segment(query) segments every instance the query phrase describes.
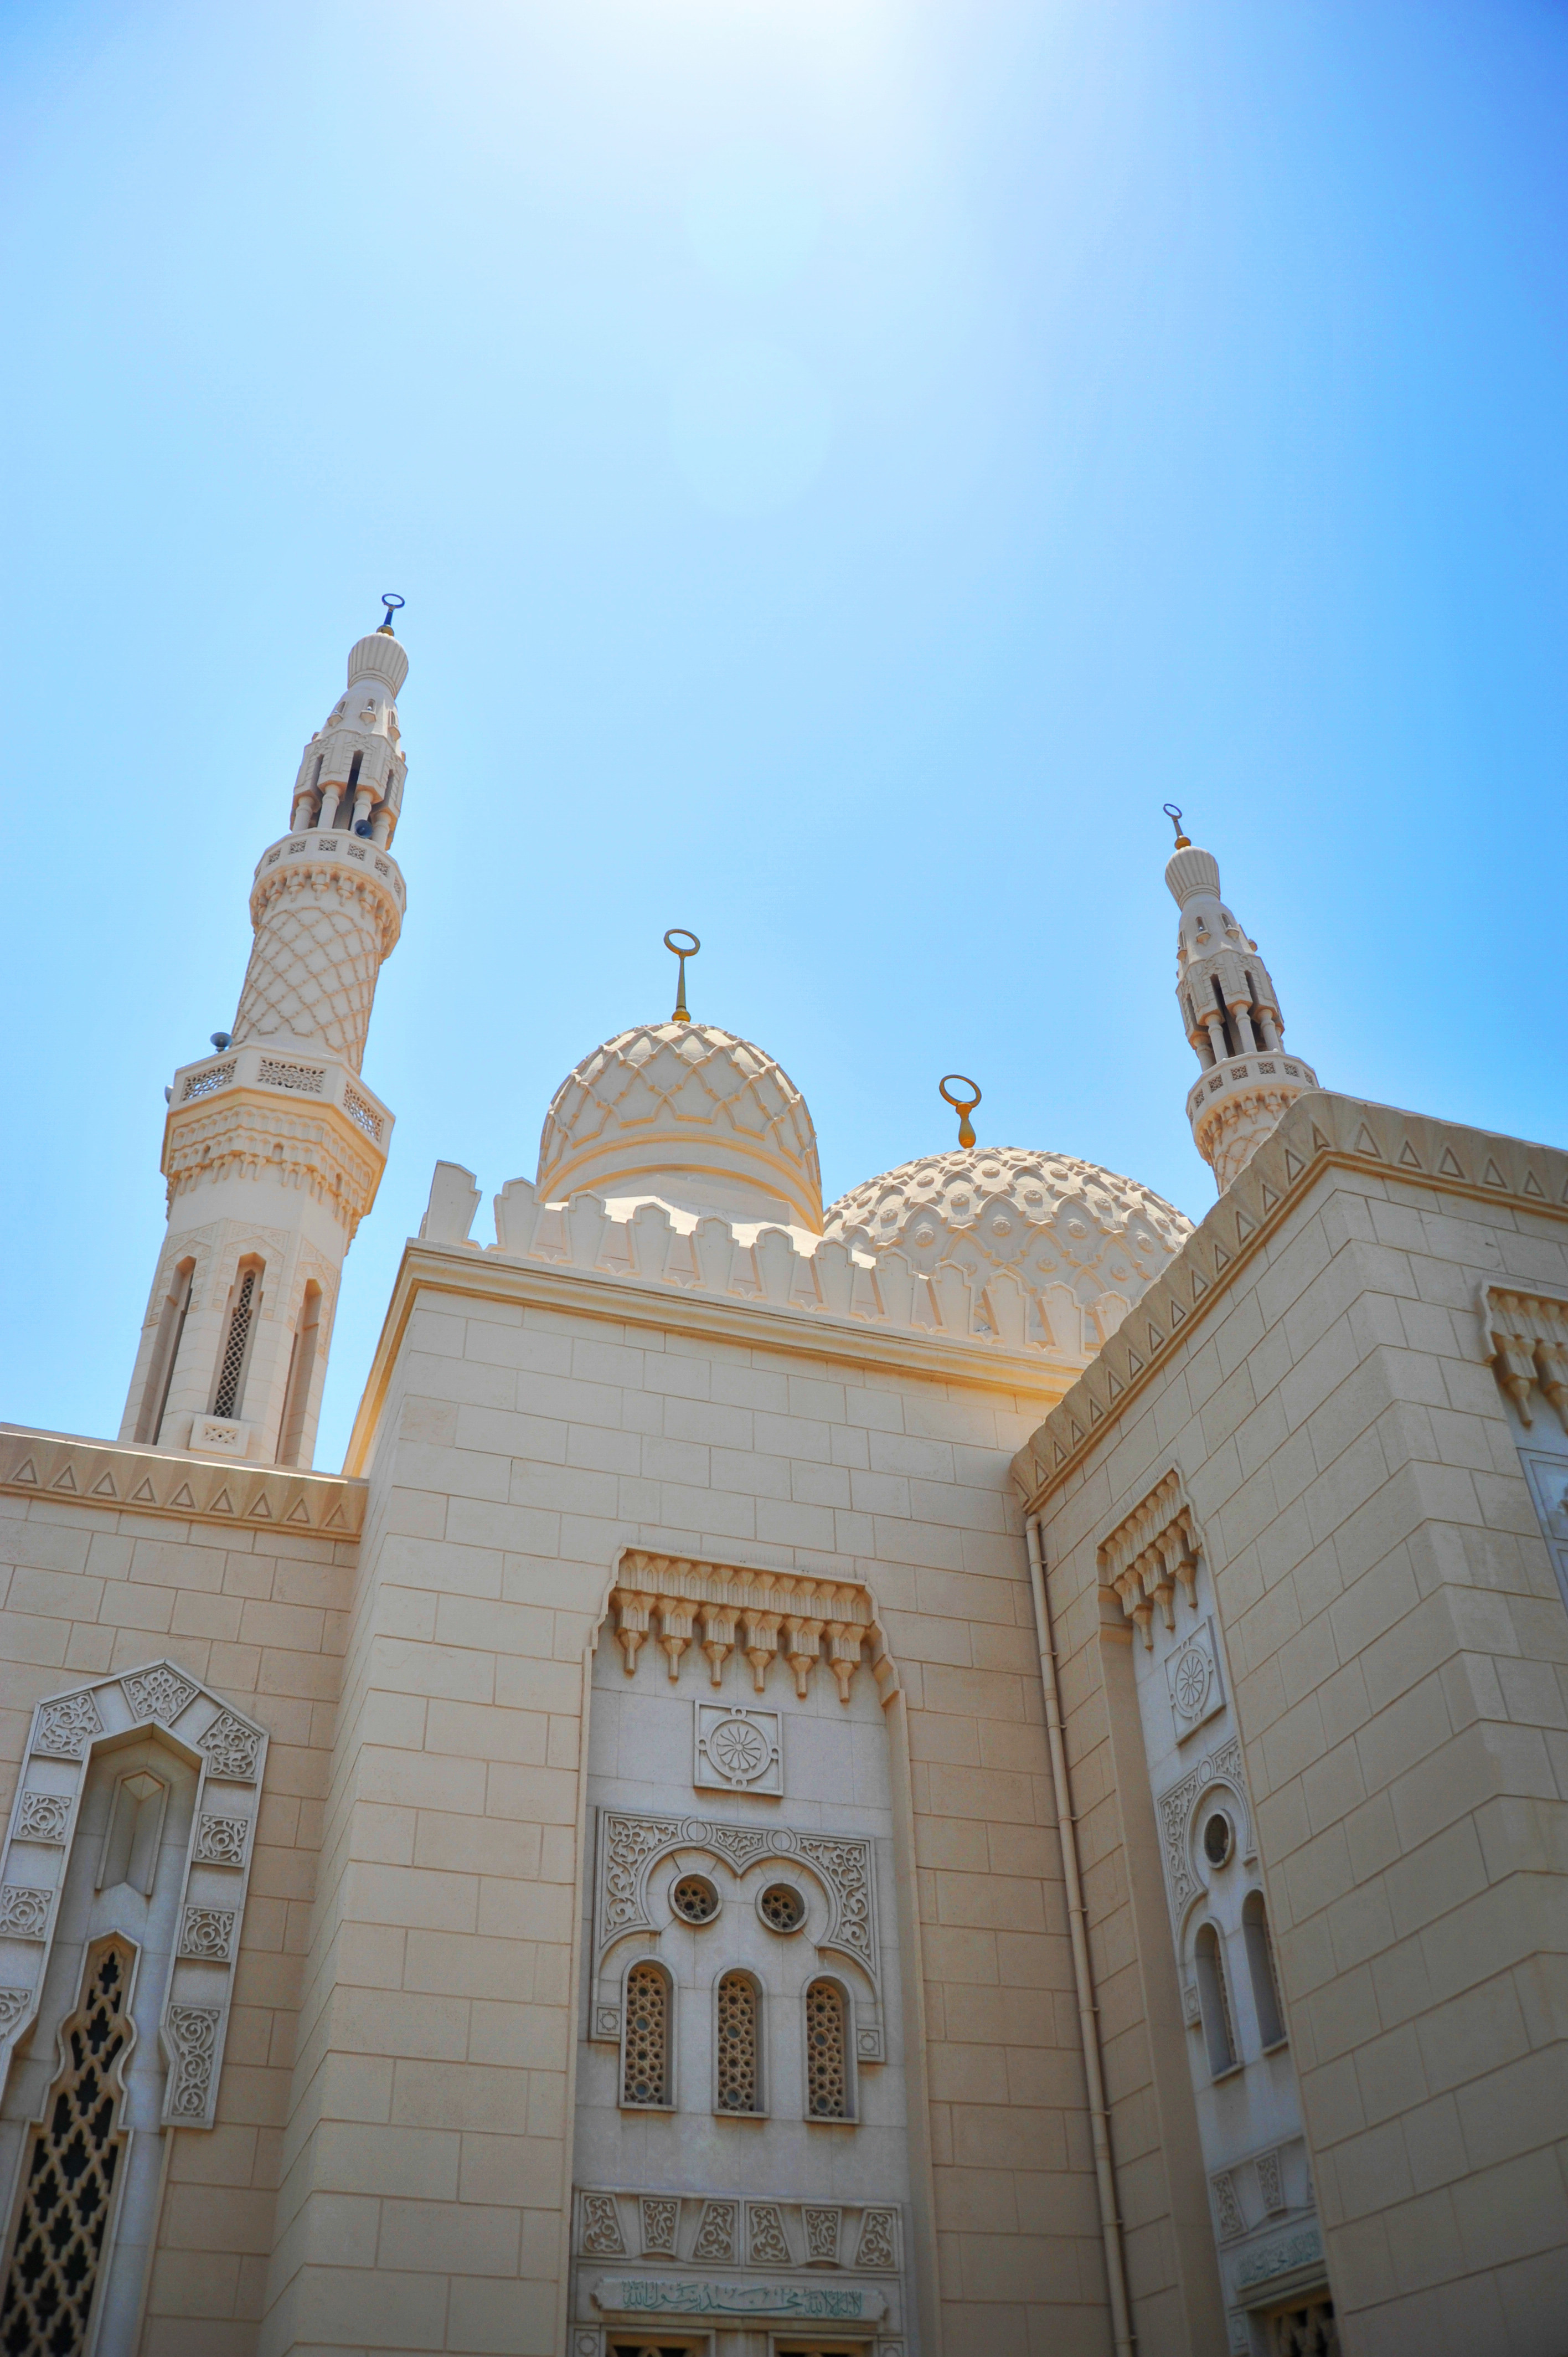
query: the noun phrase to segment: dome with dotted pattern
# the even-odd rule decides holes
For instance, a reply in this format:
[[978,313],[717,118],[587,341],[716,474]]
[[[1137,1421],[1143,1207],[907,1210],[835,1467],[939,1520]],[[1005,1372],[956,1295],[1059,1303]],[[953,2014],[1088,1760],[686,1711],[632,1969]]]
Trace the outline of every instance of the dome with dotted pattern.
[[1169,1261],[1191,1231],[1190,1222],[1171,1204],[1134,1180],[1067,1155],[981,1146],[921,1157],[853,1188],[828,1209],[823,1233],[878,1254],[899,1248],[918,1265],[940,1257],[969,1265],[976,1272],[1015,1265],[1033,1290],[1052,1280],[1067,1285],[1086,1306],[1099,1294],[1117,1295],[1129,1305]]

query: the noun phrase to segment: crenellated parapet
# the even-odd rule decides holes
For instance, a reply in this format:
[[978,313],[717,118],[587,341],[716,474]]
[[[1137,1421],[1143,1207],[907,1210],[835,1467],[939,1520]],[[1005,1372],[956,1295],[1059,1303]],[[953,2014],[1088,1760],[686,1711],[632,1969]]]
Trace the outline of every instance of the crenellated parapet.
[[[585,1189],[562,1201],[542,1201],[532,1181],[515,1178],[495,1198],[496,1254],[604,1279],[754,1304],[785,1315],[921,1333],[1077,1369],[1093,1354],[1189,1232],[1180,1214],[1143,1189],[1067,1158],[999,1151],[987,1157],[995,1178],[965,1184],[948,1156],[914,1167],[907,1190],[897,1172],[870,1206],[848,1197],[829,1214],[829,1233],[677,1211],[649,1200],[623,1217],[613,1201]],[[421,1234],[426,1242],[465,1245],[480,1195],[468,1172],[439,1164]]]

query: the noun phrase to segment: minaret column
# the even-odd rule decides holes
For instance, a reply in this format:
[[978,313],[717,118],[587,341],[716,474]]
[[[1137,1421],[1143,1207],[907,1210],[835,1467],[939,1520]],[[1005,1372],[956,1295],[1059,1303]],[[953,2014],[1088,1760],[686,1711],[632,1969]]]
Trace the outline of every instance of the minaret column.
[[[350,651],[346,693],[306,748],[291,801],[291,831],[262,853],[250,893],[254,939],[232,1032],[214,1035],[215,1053],[176,1071],[167,1100],[162,1167],[167,1182],[168,1221],[122,1426],[122,1439],[270,1463],[310,1464],[344,1255],[378,1189],[394,1116],[360,1077],[378,974],[400,934],[406,888],[390,848],[404,778],[394,700],[408,668],[389,620]],[[318,797],[329,808],[347,797],[344,826],[309,824]]]
[[[1196,1143],[1223,1191],[1273,1130],[1287,1106],[1318,1082],[1314,1069],[1284,1049],[1275,987],[1257,950],[1222,899],[1218,861],[1179,832],[1179,813],[1172,812],[1177,825],[1176,848],[1165,869],[1165,881],[1179,907],[1176,996],[1183,1028],[1204,1070],[1187,1095],[1187,1107]],[[1234,1053],[1226,1043],[1227,1018],[1237,1042]],[[1189,1009],[1202,1033],[1197,1038],[1189,1027]],[[1213,1062],[1205,1063],[1203,1035]]]

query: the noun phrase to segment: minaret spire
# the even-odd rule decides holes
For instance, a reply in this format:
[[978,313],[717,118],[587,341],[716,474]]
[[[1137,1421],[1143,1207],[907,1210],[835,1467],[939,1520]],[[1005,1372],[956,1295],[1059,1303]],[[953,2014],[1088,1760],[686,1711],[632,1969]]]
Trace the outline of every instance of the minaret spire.
[[1318,1084],[1314,1069],[1283,1049],[1283,1026],[1274,985],[1258,950],[1222,899],[1219,866],[1212,854],[1193,845],[1182,830],[1181,811],[1166,804],[1176,831],[1176,848],[1165,868],[1165,881],[1181,911],[1178,930],[1176,996],[1184,1029],[1204,1070],[1188,1094],[1187,1110],[1197,1148],[1213,1168],[1219,1192],[1230,1184],[1296,1097]]
[[271,1463],[310,1464],[342,1261],[380,1183],[394,1118],[359,1078],[380,967],[398,941],[406,892],[392,850],[405,775],[395,703],[409,661],[392,630],[398,598],[387,597],[385,620],[349,651],[346,690],[306,748],[293,792],[291,831],[263,852],[250,893],[253,943],[231,1034],[213,1034],[218,1053],[177,1071],[169,1092],[162,1165],[168,1185],[168,1222],[122,1426],[122,1439]]

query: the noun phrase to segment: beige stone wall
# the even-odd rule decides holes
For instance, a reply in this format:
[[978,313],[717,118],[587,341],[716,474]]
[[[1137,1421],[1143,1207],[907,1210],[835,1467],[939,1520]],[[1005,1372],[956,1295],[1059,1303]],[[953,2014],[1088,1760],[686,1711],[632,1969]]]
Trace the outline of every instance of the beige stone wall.
[[1011,1450],[1049,1401],[998,1389],[979,1351],[972,1383],[835,1360],[831,1344],[767,1349],[706,1306],[702,1329],[682,1330],[680,1302],[430,1246],[411,1246],[371,1389],[378,1429],[304,2000],[265,2348],[554,2352],[563,2329],[585,1656],[623,1546],[857,1577],[872,1587],[899,1669],[918,1923],[902,1943],[922,1953],[933,2215],[918,2221],[922,2264],[936,2263],[953,2345],[990,2352],[1109,2347],[1070,1965]]
[[[188,1473],[203,1502],[236,1480],[234,1469],[7,1434],[0,1462],[0,1772],[8,1806],[36,1701],[81,1680],[167,1656],[269,1728],[271,1741],[215,2130],[175,2130],[143,2341],[144,2357],[252,2357],[261,2316],[293,2056],[295,2012],[308,1936],[315,1860],[328,1774],[344,1609],[349,1599],[355,1540],[321,1535],[318,1525],[355,1484],[252,1473],[238,1505],[268,1492],[274,1520],[237,1527],[238,1512],[139,1512],[46,1488],[69,1463],[80,1471],[79,1492],[106,1466],[122,1499],[150,1471],[166,1500]],[[307,1527],[277,1526],[306,1498]],[[11,1477],[32,1458],[45,1477],[19,1484]]]
[[[1162,1906],[1129,1907],[1139,1876],[1132,1777],[1116,1745],[1115,1650],[1101,1629],[1094,1546],[1174,1464],[1201,1523],[1229,1652],[1335,2296],[1351,2357],[1493,2349],[1552,2357],[1568,2342],[1568,2217],[1563,2157],[1568,1835],[1568,1624],[1481,1336],[1479,1287],[1503,1274],[1568,1286],[1568,1157],[1318,1094],[1303,1100],[1031,1447],[1021,1471],[1041,1500],[1094,1892],[1108,2040],[1128,2041],[1115,2124],[1128,2212],[1149,2201],[1152,2109],[1187,2070]],[[1144,2348],[1173,2348],[1153,2276],[1137,2286]]]

